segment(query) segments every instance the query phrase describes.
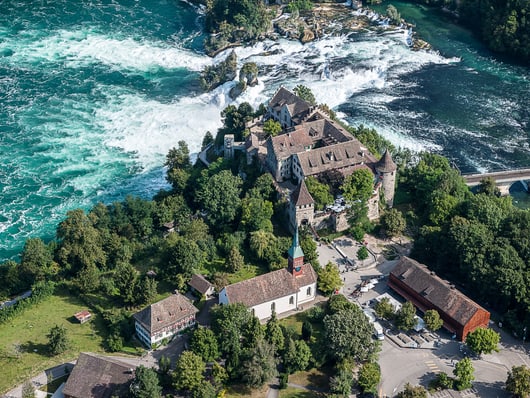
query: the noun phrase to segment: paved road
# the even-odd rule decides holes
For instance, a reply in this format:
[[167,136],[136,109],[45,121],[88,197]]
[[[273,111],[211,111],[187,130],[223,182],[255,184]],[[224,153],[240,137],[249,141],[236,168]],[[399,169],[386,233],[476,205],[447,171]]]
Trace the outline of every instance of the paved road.
[[0,303],[0,310],[3,310],[1,309],[6,308],[15,304],[20,300],[27,298],[31,296],[32,292],[31,290],[28,290],[21,295],[17,297],[12,300],[7,301]]

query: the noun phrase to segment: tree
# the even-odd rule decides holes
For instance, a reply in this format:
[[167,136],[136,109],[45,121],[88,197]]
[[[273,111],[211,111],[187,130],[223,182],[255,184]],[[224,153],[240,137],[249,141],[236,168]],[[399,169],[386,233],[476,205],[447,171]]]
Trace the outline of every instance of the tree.
[[81,292],[86,293],[93,292],[99,288],[100,284],[100,273],[94,264],[87,264],[81,268],[77,275],[75,279],[75,283]]
[[173,373],[173,385],[176,389],[181,390],[194,391],[203,381],[203,374],[206,368],[205,364],[200,356],[190,351],[184,351],[177,360],[175,365],[175,369]]
[[169,255],[168,264],[165,271],[166,277],[170,280],[174,280],[177,275],[181,274],[188,278],[192,275],[193,271],[201,266],[204,260],[204,252],[199,247],[196,242],[179,236],[175,240],[174,244],[169,250]]
[[164,355],[162,355],[159,360],[159,370],[161,374],[168,374],[171,366],[171,360],[168,356]]
[[191,397],[194,398],[216,398],[217,396],[217,392],[214,386],[209,382],[205,381],[205,382],[201,383],[197,388],[192,391]]
[[276,246],[277,240],[275,236],[270,232],[262,230],[258,230],[250,233],[250,247],[256,254],[259,257],[257,258],[264,259],[270,247]]
[[357,254],[357,258],[362,261],[363,260],[367,259],[369,257],[369,253],[366,247],[367,246],[362,246],[358,249]]
[[358,201],[364,203],[372,196],[374,185],[374,176],[370,170],[365,168],[361,168],[354,171],[352,174],[345,178],[344,182],[341,188],[344,197],[349,204]]
[[269,381],[276,375],[276,360],[274,354],[275,350],[273,346],[264,339],[259,339],[254,347],[247,349],[245,353],[244,358],[241,364],[240,372],[242,381],[250,387],[257,388]]
[[443,325],[443,321],[440,317],[439,313],[436,310],[432,309],[433,310],[429,310],[425,311],[423,319],[427,328],[428,329],[434,332],[441,328]]
[[360,308],[354,306],[352,308],[338,312],[332,315],[327,315],[324,319],[324,330],[325,340],[329,355],[336,360],[342,360],[346,358],[350,358],[359,361],[364,361],[369,360],[376,351],[378,346],[372,338],[373,328]]
[[413,329],[416,324],[416,320],[415,316],[416,314],[416,310],[413,304],[409,301],[408,301],[402,305],[401,309],[398,310],[395,317],[395,323],[398,328],[405,331]]
[[264,123],[263,128],[263,132],[273,137],[279,134],[282,130],[281,124],[273,119],[269,119]]
[[358,374],[358,378],[357,383],[364,393],[369,392],[375,393],[377,385],[381,382],[381,373],[379,365],[375,362],[367,362],[361,366]]
[[49,350],[52,355],[57,355],[62,353],[66,351],[69,347],[69,343],[67,335],[67,329],[63,326],[56,325],[52,327],[47,335],[48,341],[48,346]]
[[527,398],[530,394],[530,369],[524,365],[519,366],[512,366],[511,371],[508,372],[508,376],[506,382],[506,390],[511,393],[520,398]]
[[269,343],[273,345],[277,351],[283,350],[285,343],[285,339],[281,327],[274,311],[273,311],[271,316],[267,322],[265,332],[265,337]]
[[202,142],[201,147],[201,151],[204,151],[208,145],[212,144],[214,142],[214,138],[211,132],[209,131],[207,131],[204,136]]
[[227,261],[228,268],[231,273],[234,273],[244,268],[244,259],[236,245],[231,247]]
[[290,338],[283,356],[283,363],[285,367],[287,372],[291,374],[297,371],[301,371],[306,369],[310,361],[312,356],[311,351],[308,345],[302,340],[297,340],[295,341],[291,338]]
[[140,304],[146,304],[152,302],[156,298],[157,294],[157,288],[158,284],[155,279],[147,276],[144,276],[138,285],[137,301]]
[[138,274],[135,268],[128,262],[119,262],[116,266],[113,276],[114,283],[115,287],[119,290],[120,296],[124,302],[130,304],[134,303],[136,299],[137,285]]
[[312,93],[311,89],[306,86],[302,85],[297,85],[293,90],[294,94],[298,96],[298,97],[312,105],[316,105],[316,100],[313,93]]
[[242,200],[241,205],[242,214],[241,219],[241,223],[247,231],[251,232],[252,231],[263,230],[271,233],[273,229],[271,219],[273,212],[273,203],[260,197],[247,197]]
[[474,369],[471,360],[467,357],[459,361],[455,366],[453,373],[457,377],[456,383],[456,387],[459,391],[473,387],[471,382],[474,380]]
[[407,383],[406,382],[405,389],[397,394],[397,398],[427,398],[427,391],[424,387],[420,386],[414,386],[409,383]]
[[332,393],[340,397],[349,397],[353,386],[353,380],[352,371],[344,369],[339,369],[336,375],[330,378],[330,389]]
[[338,294],[332,296],[327,302],[326,309],[329,314],[335,314],[339,312],[352,309],[356,305],[350,301],[343,295]]
[[228,375],[226,369],[218,363],[214,361],[213,365],[212,366],[212,376],[213,382],[217,387],[221,387],[228,379]]
[[391,320],[394,316],[394,309],[389,299],[390,298],[385,297],[384,298],[377,302],[374,307],[375,312],[378,317],[388,320]]
[[340,275],[338,267],[330,261],[326,266],[318,270],[318,287],[325,295],[330,295],[340,288],[343,284],[343,281]]
[[215,335],[212,330],[204,327],[198,327],[194,332],[191,338],[190,345],[190,349],[196,354],[202,357],[203,360],[207,362],[211,362],[219,357],[219,349],[217,340]]
[[333,197],[330,191],[329,185],[321,183],[313,176],[308,176],[305,181],[307,188],[314,200],[316,209],[322,210],[329,204],[333,203]]
[[307,342],[309,342],[311,339],[313,332],[313,327],[311,323],[307,320],[303,320],[305,321],[302,323],[301,335],[302,333],[302,339]]
[[196,197],[199,203],[206,212],[206,218],[211,224],[216,226],[226,224],[232,222],[236,217],[241,205],[241,201],[240,197],[241,191],[242,181],[239,176],[235,176],[228,170],[223,170],[206,179],[200,186],[196,193]]
[[501,196],[499,188],[496,185],[495,181],[492,177],[488,177],[481,180],[479,186],[478,184],[477,192],[478,194],[482,193],[490,196],[494,196],[499,197]]
[[387,14],[387,15],[391,20],[393,24],[398,25],[401,23],[401,17],[395,6],[392,5],[388,5],[386,10]]
[[466,339],[466,343],[469,348],[474,352],[479,355],[484,353],[488,354],[494,351],[498,352],[499,350],[498,345],[500,341],[500,334],[496,332],[492,329],[479,327],[472,332],[467,335]]
[[393,237],[401,235],[404,231],[406,227],[406,223],[405,219],[400,211],[394,208],[391,208],[384,213],[381,218],[381,225],[388,237]]
[[31,238],[26,240],[21,256],[21,261],[19,266],[21,278],[25,280],[28,285],[31,285],[37,281],[43,280],[55,273],[54,264],[51,251],[40,238]]
[[22,387],[22,398],[35,398],[35,389],[31,381],[28,381],[24,383]]
[[155,370],[151,368],[147,368],[140,364],[135,370],[135,377],[130,386],[130,390],[131,394],[134,398],[160,398],[162,389],[159,383],[158,375]]

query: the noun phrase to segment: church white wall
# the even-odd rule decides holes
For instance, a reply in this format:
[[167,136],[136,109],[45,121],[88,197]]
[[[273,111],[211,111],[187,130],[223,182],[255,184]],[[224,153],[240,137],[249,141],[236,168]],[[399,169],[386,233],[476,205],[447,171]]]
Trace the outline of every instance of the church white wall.
[[[312,283],[312,284],[300,287],[298,294],[298,305],[311,301],[315,299],[316,295],[317,284],[316,283]],[[308,289],[310,289],[310,293],[308,296]]]
[[[275,305],[275,311],[278,315],[291,310],[295,310],[297,308],[296,293],[286,296],[260,304],[250,308],[251,312],[253,310],[256,317],[261,320],[268,318],[272,315],[272,303],[276,304]],[[292,297],[292,305],[290,303]]]

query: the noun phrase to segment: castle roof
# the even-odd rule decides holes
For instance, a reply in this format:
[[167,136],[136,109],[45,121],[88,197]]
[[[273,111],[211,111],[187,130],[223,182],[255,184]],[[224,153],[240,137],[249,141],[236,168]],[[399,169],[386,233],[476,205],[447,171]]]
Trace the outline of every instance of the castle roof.
[[398,168],[392,159],[390,152],[386,149],[383,155],[379,161],[377,162],[375,166],[377,171],[384,172],[392,172],[394,171]]
[[153,334],[186,318],[191,315],[193,315],[199,311],[187,298],[180,294],[176,293],[162,300],[147,307],[132,316],[151,334]]
[[291,194],[291,203],[296,206],[310,205],[314,204],[314,200],[308,190],[304,180],[302,179],[300,183]]
[[265,274],[224,287],[229,303],[241,303],[248,307],[251,307],[287,296],[291,294],[296,294],[301,287],[307,286],[316,282],[317,275],[310,263],[302,265],[300,275],[294,276],[285,268]]
[[294,154],[305,151],[313,145],[313,140],[308,135],[306,131],[302,129],[295,129],[294,131],[282,134],[275,137],[270,137],[269,141],[276,157],[279,160],[287,159]]
[[304,176],[316,175],[329,170],[338,170],[357,165],[361,165],[374,162],[375,160],[371,154],[366,148],[362,147],[361,143],[355,139],[352,140],[311,150],[312,151],[303,152],[295,154],[298,159],[299,164]]
[[291,118],[296,124],[300,122],[304,116],[306,116],[310,111],[312,107],[311,104],[303,100],[283,87],[280,87],[276,92],[269,102],[269,108],[273,109],[275,112],[279,112],[282,107],[286,106],[289,111]]

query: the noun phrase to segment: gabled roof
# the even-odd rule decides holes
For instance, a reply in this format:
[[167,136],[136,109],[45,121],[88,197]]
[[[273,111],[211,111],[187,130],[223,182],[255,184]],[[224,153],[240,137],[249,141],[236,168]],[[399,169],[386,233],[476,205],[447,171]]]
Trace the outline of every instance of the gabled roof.
[[303,100],[283,87],[280,87],[276,92],[269,102],[269,108],[270,108],[277,112],[285,105],[288,109],[292,119],[299,119],[300,122],[302,117],[309,113],[310,109],[312,108],[311,104]]
[[181,294],[177,293],[166,298],[145,308],[139,312],[133,315],[136,321],[137,321],[148,331],[153,334],[191,315],[193,315],[199,311],[188,299]]
[[189,283],[190,286],[197,291],[202,294],[205,294],[213,285],[208,281],[201,275],[197,274],[193,274],[191,279]]
[[383,155],[379,161],[377,162],[375,166],[377,171],[384,172],[392,172],[394,171],[398,168],[392,159],[390,152],[386,149]]
[[130,381],[135,377],[131,365],[122,362],[111,357],[100,356],[92,353],[80,353],[77,362],[72,371],[67,381],[63,390],[63,395],[78,398],[109,398],[114,395],[119,396],[123,396],[128,390]]
[[304,176],[316,175],[329,170],[335,170],[367,163],[371,163],[375,160],[371,154],[366,148],[362,147],[361,143],[355,139],[352,140],[311,150],[312,151],[303,152],[295,154]]
[[229,303],[241,303],[248,307],[252,307],[264,303],[292,294],[296,294],[300,287],[306,286],[316,282],[317,276],[311,264],[304,264],[301,268],[301,272],[299,276],[294,276],[285,268],[230,285],[224,287]]
[[314,200],[309,192],[304,180],[302,179],[300,183],[291,194],[291,203],[296,206],[310,205],[314,204]]
[[291,132],[282,134],[275,137],[269,137],[269,141],[271,145],[277,160],[282,160],[288,158],[293,154],[305,151],[313,145],[313,141],[303,129],[297,129]]
[[399,280],[415,292],[418,296],[422,296],[426,300],[453,319],[459,324],[463,326],[468,322],[479,309],[487,312],[478,304],[466,296],[447,282],[434,274],[424,265],[408,257],[402,257],[391,273],[395,278]]

